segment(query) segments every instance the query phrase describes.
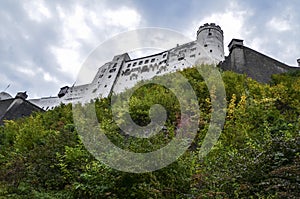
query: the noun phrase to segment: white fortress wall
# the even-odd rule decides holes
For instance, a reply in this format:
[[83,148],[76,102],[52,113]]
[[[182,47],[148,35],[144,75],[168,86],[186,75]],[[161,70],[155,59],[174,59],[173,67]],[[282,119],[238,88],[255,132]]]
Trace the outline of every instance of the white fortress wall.
[[60,98],[56,97],[46,97],[44,98],[34,99],[30,99],[29,101],[37,106],[38,106],[43,109],[46,110],[50,110],[56,107],[57,106],[59,106],[62,102]]
[[147,80],[157,76],[173,72],[191,67],[197,64],[218,64],[219,62],[224,60],[224,55],[223,32],[219,26],[211,23],[199,27],[196,40],[182,45],[179,45],[169,50],[156,54],[131,60],[127,53],[115,56],[112,61],[108,62],[99,68],[94,78],[90,84],[78,85],[70,87],[63,87],[58,95],[60,97],[52,97],[29,100],[45,110],[48,110],[62,103],[68,104],[76,102],[85,103],[96,98],[108,97],[110,93],[119,93],[133,87],[141,80]]
[[114,86],[113,91],[115,93],[119,93],[129,88],[131,88],[138,82],[142,80],[147,80],[152,78],[155,76],[163,74],[167,72],[166,63],[167,63],[168,55],[168,51],[149,56],[141,58],[126,61],[123,66],[118,77]]

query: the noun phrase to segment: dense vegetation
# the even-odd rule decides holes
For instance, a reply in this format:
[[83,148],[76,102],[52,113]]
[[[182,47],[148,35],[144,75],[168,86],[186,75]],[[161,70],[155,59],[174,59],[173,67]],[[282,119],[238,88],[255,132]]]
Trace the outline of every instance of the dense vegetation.
[[[38,114],[16,121],[6,121],[5,125],[0,128],[0,198],[296,198],[300,197],[300,73],[291,73],[275,75],[270,85],[261,84],[243,75],[239,75],[232,72],[221,72],[225,85],[228,105],[226,119],[223,131],[217,143],[208,155],[203,159],[199,159],[198,152],[208,127],[211,111],[211,102],[205,82],[196,69],[187,69],[182,73],[189,81],[198,97],[198,102],[201,114],[197,135],[189,150],[176,161],[163,169],[152,172],[140,174],[127,173],[115,170],[99,162],[86,150],[78,136],[74,123],[71,105],[62,105],[54,110]],[[110,105],[110,99],[102,99],[95,102],[97,117],[110,140],[121,148],[137,152],[146,152],[156,150],[170,141],[174,136],[177,126],[182,123],[178,119],[180,112],[178,102],[175,96],[164,87],[152,83],[138,89],[130,99],[130,115],[138,125],[145,125],[149,123],[149,108],[154,104],[161,103],[166,109],[168,118],[164,130],[149,139],[138,139],[124,135],[113,120]]]

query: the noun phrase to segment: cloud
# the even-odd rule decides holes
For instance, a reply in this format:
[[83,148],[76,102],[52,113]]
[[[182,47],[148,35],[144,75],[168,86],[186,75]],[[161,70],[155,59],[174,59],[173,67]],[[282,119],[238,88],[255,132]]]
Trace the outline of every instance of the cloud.
[[3,1],[0,11],[0,22],[3,27],[0,31],[0,68],[2,76],[0,83],[0,88],[11,82],[9,90],[12,94],[24,90],[28,90],[30,96],[41,96],[56,95],[60,87],[65,84],[70,85],[74,82],[82,64],[90,52],[106,39],[119,32],[138,27],[143,18],[134,8],[126,6],[115,7],[113,3],[104,0],[100,3],[96,1],[82,2],[84,1],[46,1],[42,0],[18,2],[12,0],[10,1]]
[[268,27],[275,31],[277,31],[281,32],[291,30],[291,25],[288,20],[278,18],[276,17],[275,17],[271,19],[267,24]]
[[41,22],[46,19],[48,19],[52,17],[52,15],[48,8],[45,5],[45,1],[40,0],[36,0],[34,1],[28,1],[24,2],[24,7],[26,12],[27,12],[30,19],[37,22]]
[[83,44],[90,46],[92,50],[99,44],[104,37],[98,34],[111,28],[115,28],[117,32],[130,29],[138,26],[142,17],[134,9],[126,7],[122,7],[118,9],[107,9],[103,8],[103,12],[99,12],[98,10],[90,10],[80,5],[75,5],[72,12],[64,10],[60,7],[58,7],[59,16],[62,22],[62,32],[61,45],[58,47],[53,45],[50,50],[56,58],[60,68],[61,72],[70,75],[74,79],[75,79],[88,52],[82,53]]
[[[225,47],[226,47],[233,38],[237,38],[240,39],[244,38],[245,32],[245,18],[250,16],[253,15],[252,11],[249,9],[242,8],[238,6],[238,4],[234,1],[233,1],[227,5],[228,6],[217,12],[209,14],[206,16],[200,16],[192,21],[192,29],[187,29],[189,30],[184,32],[191,37],[192,37],[191,33],[193,33],[194,38],[196,32],[200,26],[206,23],[215,23],[221,27],[224,33],[224,43]],[[225,54],[229,53],[227,48],[223,48],[225,49]]]
[[126,7],[122,7],[116,10],[108,10],[103,14],[106,24],[104,25],[109,25],[127,28],[132,28],[136,27],[140,24],[141,20],[141,16],[136,10]]
[[[270,8],[268,9],[264,7],[257,5],[255,9],[253,9],[254,12],[253,17],[246,18],[245,23],[249,27],[249,30],[245,36],[247,45],[261,52],[290,65],[297,65],[296,60],[299,55],[297,52],[300,52],[300,44],[299,35],[300,27],[298,22],[300,19],[299,13],[297,9],[300,5],[299,1],[292,1],[286,2],[278,1],[271,4],[267,4]],[[256,5],[249,4],[249,3],[242,6],[252,7]],[[265,0],[263,5],[266,6],[266,2]]]

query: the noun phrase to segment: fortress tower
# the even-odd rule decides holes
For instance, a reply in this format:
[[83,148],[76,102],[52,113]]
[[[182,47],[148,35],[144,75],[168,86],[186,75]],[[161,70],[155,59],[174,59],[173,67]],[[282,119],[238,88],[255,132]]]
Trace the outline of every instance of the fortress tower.
[[223,32],[220,26],[215,24],[216,23],[211,23],[209,24],[207,23],[202,26],[200,26],[197,32],[197,41],[201,47],[203,47],[205,54],[217,60],[221,60],[222,62],[224,59],[224,47],[223,38],[224,40]]

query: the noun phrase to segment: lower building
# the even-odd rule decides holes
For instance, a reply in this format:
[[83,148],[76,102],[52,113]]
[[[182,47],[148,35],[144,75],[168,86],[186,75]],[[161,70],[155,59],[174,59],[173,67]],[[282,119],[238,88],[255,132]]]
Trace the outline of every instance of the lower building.
[[23,92],[18,93],[15,98],[13,98],[8,94],[4,92],[3,92],[1,93],[0,94],[0,125],[3,125],[5,120],[14,120],[27,116],[31,115],[34,112],[40,112],[44,110],[41,108],[27,100],[26,101],[27,96],[26,92],[22,93]]

